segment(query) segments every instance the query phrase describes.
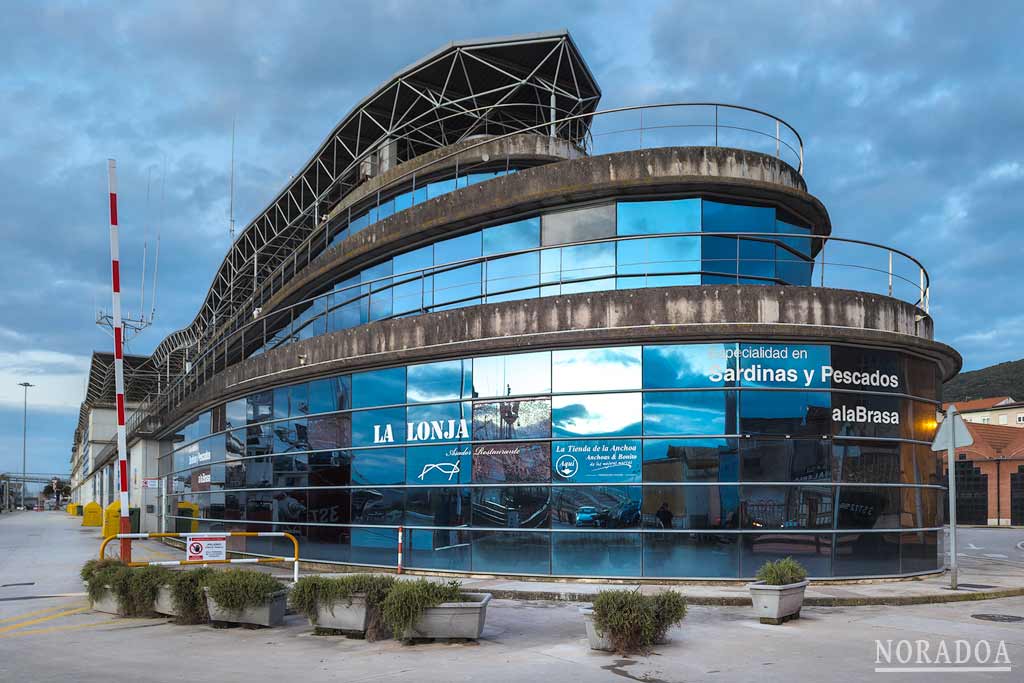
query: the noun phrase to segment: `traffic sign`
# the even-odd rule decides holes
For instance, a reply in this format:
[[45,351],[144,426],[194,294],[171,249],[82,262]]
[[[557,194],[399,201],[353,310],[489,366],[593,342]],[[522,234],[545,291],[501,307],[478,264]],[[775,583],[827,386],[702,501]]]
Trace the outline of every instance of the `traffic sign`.
[[186,552],[187,560],[192,561],[203,561],[226,560],[226,536],[198,535],[188,535],[186,538]]
[[939,428],[931,447],[935,452],[973,445],[973,438],[960,414],[952,411],[951,415],[944,419]]

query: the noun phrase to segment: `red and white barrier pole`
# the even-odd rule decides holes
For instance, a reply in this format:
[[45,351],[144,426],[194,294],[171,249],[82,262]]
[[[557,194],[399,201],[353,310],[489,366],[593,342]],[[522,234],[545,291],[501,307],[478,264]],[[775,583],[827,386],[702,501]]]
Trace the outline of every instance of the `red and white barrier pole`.
[[[109,198],[112,299],[112,325],[114,337],[114,353],[117,426],[118,470],[120,497],[120,533],[126,534],[131,532],[129,513],[128,480],[123,363],[123,332],[120,297],[119,251],[116,164],[115,159],[108,159],[108,176]],[[125,562],[131,562],[131,541],[122,537],[120,545],[121,559]]]
[[403,537],[404,535],[402,526],[398,526],[398,544],[397,567],[397,574],[402,574],[403,554]]

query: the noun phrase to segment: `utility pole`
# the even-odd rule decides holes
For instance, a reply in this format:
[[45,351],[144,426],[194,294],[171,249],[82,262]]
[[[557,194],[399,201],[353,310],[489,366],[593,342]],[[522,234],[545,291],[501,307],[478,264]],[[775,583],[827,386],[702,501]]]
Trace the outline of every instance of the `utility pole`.
[[18,385],[24,388],[23,414],[23,473],[21,487],[21,507],[25,509],[25,491],[27,479],[26,457],[27,449],[27,394],[28,388],[36,386],[28,382],[23,382]]

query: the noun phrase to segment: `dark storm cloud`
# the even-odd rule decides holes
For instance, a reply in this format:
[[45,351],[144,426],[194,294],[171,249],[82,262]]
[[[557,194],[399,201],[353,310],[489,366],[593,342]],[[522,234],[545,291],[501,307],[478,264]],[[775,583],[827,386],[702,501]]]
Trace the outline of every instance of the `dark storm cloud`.
[[86,3],[8,4],[0,33],[0,186],[5,189],[0,231],[5,239],[0,284],[5,293],[0,330],[0,380],[12,386],[0,386],[0,471],[10,468],[20,432],[20,379],[34,381],[33,404],[45,413],[35,447],[52,470],[65,467],[89,352],[110,347],[110,340],[93,323],[96,307],[109,307],[105,159],[117,157],[121,189],[126,306],[136,313],[142,244],[147,238],[152,265],[156,225],[161,225],[160,280],[156,326],[131,343],[133,352],[149,352],[167,333],[190,323],[227,248],[228,164],[232,118],[237,121],[236,219],[240,229],[267,203],[351,107],[397,70],[452,40],[569,28],[605,92],[603,106],[679,100],[722,100],[767,109],[791,121],[806,137],[808,187],[828,205],[838,235],[883,241],[921,257],[934,275],[933,301],[939,335],[962,350],[970,367],[1021,356],[1024,317],[1011,306],[1021,251],[1014,239],[1024,181],[1017,45],[1021,24],[1019,8],[1008,3],[967,10],[954,3],[865,4],[772,2],[763,4],[551,2],[481,3],[464,2],[421,3]]

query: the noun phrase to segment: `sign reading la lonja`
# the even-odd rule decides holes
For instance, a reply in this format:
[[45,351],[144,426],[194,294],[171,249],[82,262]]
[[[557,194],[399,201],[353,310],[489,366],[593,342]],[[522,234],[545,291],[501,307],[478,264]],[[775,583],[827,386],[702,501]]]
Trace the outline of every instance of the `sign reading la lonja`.
[[[448,441],[455,441],[469,438],[468,424],[466,419],[450,419],[446,420],[439,420],[412,422],[406,423],[406,443],[441,440]],[[373,440],[374,444],[394,443],[395,439],[392,424],[374,424],[373,429]]]

